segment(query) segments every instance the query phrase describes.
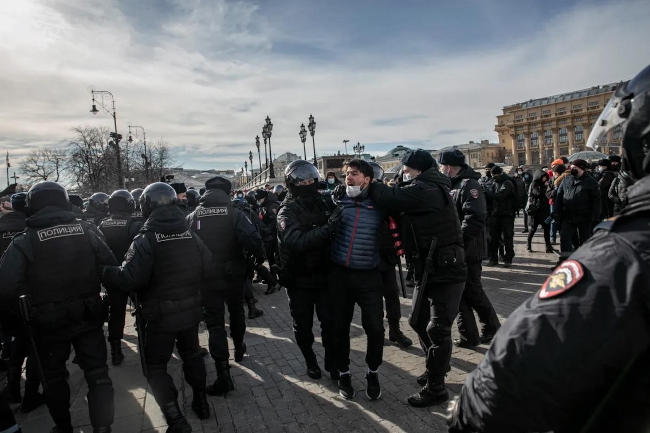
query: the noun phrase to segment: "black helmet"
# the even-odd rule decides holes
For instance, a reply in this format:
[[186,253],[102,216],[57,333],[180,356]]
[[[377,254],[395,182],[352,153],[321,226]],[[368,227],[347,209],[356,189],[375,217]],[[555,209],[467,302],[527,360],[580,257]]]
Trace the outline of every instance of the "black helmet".
[[638,180],[650,173],[650,64],[631,80],[619,85],[601,114],[589,136],[587,146],[594,148],[608,141],[608,133],[616,128],[620,128],[620,134],[622,138],[623,156],[623,170],[628,177]]
[[108,213],[108,207],[109,203],[108,202],[109,198],[108,194],[101,192],[97,192],[92,195],[89,199],[88,206],[95,209],[100,212],[104,213]]
[[121,212],[130,213],[134,212],[135,208],[135,203],[134,199],[132,195],[129,191],[125,190],[115,190],[111,195],[108,201],[108,208],[110,213]]
[[[285,170],[285,184],[294,196],[309,196],[317,193],[319,186],[319,179],[320,175],[316,167],[311,163],[305,160],[297,160],[290,163]],[[299,185],[300,183],[313,178],[313,183],[309,185]]]
[[194,207],[198,206],[199,202],[200,196],[199,192],[194,189],[188,189],[186,194],[187,194],[188,205]]
[[135,189],[134,189],[130,192],[135,202],[138,203],[141,195],[142,195],[143,189],[141,188],[137,188]]
[[63,186],[55,182],[49,181],[42,181],[33,185],[29,190],[26,197],[25,206],[33,213],[37,212],[47,206],[54,206],[59,207],[65,210],[69,210],[69,200],[67,191]]
[[367,163],[372,167],[373,171],[373,179],[375,179],[379,182],[382,182],[384,177],[384,171],[382,167],[376,162],[375,161],[371,161]]
[[148,217],[155,208],[163,206],[176,204],[177,200],[176,192],[169,184],[161,182],[158,182],[151,184],[145,188],[140,198],[141,209],[144,217]]
[[268,198],[268,191],[267,191],[264,189],[260,188],[255,191],[255,196],[256,200],[259,200]]
[[10,199],[11,205],[13,210],[19,212],[24,213],[25,203],[27,195],[27,193],[23,192],[12,194]]
[[76,206],[80,209],[84,209],[84,202],[80,195],[74,194],[69,194],[69,200],[72,205]]
[[282,185],[279,184],[274,187],[272,192],[277,195],[279,196],[280,195],[285,191],[285,187]]

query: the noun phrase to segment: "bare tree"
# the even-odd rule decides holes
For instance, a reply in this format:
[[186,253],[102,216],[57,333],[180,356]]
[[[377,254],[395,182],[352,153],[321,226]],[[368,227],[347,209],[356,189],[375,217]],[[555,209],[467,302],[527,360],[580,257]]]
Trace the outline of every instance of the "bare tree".
[[39,148],[29,153],[26,158],[20,162],[20,170],[25,174],[27,183],[31,183],[50,180],[50,181],[59,182],[66,165],[67,157],[65,150],[56,148],[52,149],[44,148]]
[[166,170],[172,167],[175,163],[175,155],[168,142],[161,138],[152,148],[147,150],[150,152],[149,159],[151,165],[150,170],[150,175],[153,181],[157,181],[164,175]]
[[104,190],[110,192],[118,186],[114,178],[116,167],[116,151],[107,143],[108,131],[104,128],[93,128],[85,126],[73,128],[76,135],[68,144],[69,150],[66,168],[76,188],[83,193],[90,193]]

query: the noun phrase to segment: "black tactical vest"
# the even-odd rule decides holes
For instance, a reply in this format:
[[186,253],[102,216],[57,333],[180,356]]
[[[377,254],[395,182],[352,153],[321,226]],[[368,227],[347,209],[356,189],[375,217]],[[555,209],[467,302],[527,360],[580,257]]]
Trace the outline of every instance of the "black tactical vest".
[[244,277],[246,269],[246,262],[243,248],[238,241],[235,232],[235,214],[233,204],[230,202],[221,206],[205,207],[201,205],[195,209],[192,229],[203,241],[212,252],[213,260],[216,264],[219,278]]
[[130,235],[131,225],[133,222],[132,218],[128,217],[111,216],[100,223],[99,228],[104,235],[107,244],[113,253],[118,262],[122,262],[134,238]]
[[196,241],[191,230],[182,233],[166,234],[149,231],[145,233],[153,247],[155,260],[149,289],[142,293],[143,315],[146,320],[160,321],[165,317],[198,309],[200,313],[201,300],[200,293],[202,278],[202,258]]
[[141,210],[136,210],[132,212],[131,216],[134,221],[145,222],[146,220]]
[[28,228],[27,233],[32,243],[34,251],[34,262],[29,265],[26,277],[26,281],[32,304],[35,308],[41,305],[52,303],[57,304],[62,304],[74,299],[83,298],[98,294],[100,290],[100,282],[98,277],[95,256],[89,236],[81,222],[70,223],[44,228]]
[[[433,258],[434,269],[433,275],[429,277],[429,282],[458,282],[466,280],[466,273],[462,232],[460,223],[456,208],[453,202],[448,188],[438,184],[427,183],[427,193],[432,195],[431,200],[444,200],[446,205],[442,211],[415,213],[404,213],[401,222],[401,234],[407,254],[412,257],[419,250],[420,261],[415,263],[416,278],[420,279],[433,238],[437,238],[436,248]],[[424,188],[424,185],[413,185],[417,188]]]

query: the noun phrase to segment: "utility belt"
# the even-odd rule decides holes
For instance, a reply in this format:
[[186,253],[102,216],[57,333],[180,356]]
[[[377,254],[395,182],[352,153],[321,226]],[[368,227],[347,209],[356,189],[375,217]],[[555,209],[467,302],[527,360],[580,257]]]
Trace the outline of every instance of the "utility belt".
[[221,263],[215,263],[216,273],[216,278],[224,280],[235,280],[243,278],[246,274],[248,261],[243,258],[241,259],[237,259]]
[[200,291],[196,290],[196,295],[177,300],[163,299],[149,299],[142,302],[142,307],[141,312],[143,320],[148,321],[159,321],[170,315],[176,314],[202,307],[202,299]]
[[76,323],[83,321],[101,321],[105,314],[105,306],[98,292],[94,294],[79,298],[72,298],[65,301],[53,303],[45,303],[33,307],[35,324],[40,328],[49,333],[64,329]]
[[432,272],[437,268],[446,268],[446,267],[462,265],[465,261],[465,253],[463,245],[454,244],[437,247],[433,257],[431,269],[427,269],[426,258],[430,244],[423,248],[425,244],[419,243],[421,254],[421,259],[420,268],[428,272]]

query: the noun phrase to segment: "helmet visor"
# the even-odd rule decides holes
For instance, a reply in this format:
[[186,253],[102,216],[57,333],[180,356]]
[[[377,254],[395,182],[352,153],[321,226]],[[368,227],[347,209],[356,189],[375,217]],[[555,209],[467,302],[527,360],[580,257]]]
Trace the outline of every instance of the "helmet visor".
[[593,149],[606,145],[607,141],[607,135],[609,131],[625,122],[626,118],[619,117],[618,109],[622,99],[613,95],[609,102],[597,120],[589,136],[586,146]]

